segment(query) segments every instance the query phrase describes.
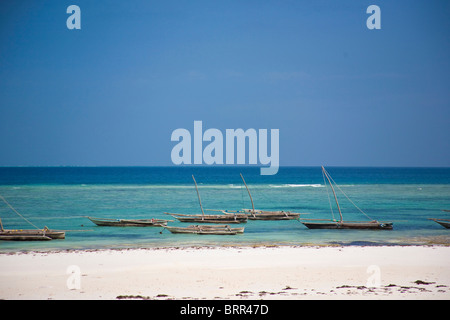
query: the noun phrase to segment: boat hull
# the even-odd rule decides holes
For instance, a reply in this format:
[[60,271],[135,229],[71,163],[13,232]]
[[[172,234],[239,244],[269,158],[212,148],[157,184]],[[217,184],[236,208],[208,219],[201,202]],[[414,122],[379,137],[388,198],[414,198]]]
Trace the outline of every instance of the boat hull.
[[435,219],[437,220],[433,220],[445,228],[450,229],[450,221],[443,221],[439,220]]
[[123,227],[162,227],[167,225],[167,220],[151,219],[100,219],[88,217],[89,220],[94,223],[98,226]]
[[172,233],[196,234],[203,235],[235,235],[244,232],[244,227],[240,228],[231,228],[227,225],[221,226],[206,226],[192,225],[188,227],[178,227],[166,226],[165,228]]
[[0,232],[0,240],[12,241],[16,240],[17,241],[33,241],[46,240],[61,239],[65,239],[65,231],[47,230],[4,230]]
[[216,223],[237,224],[246,223],[248,219],[247,215],[243,214],[237,215],[189,215],[177,214],[165,213],[173,216],[181,222],[198,223]]
[[448,229],[450,229],[450,222],[436,221],[438,223],[442,226]]
[[264,213],[248,214],[248,219],[251,220],[265,220],[269,221],[280,220],[298,220],[300,215],[301,214],[287,213],[289,212],[281,213],[273,212],[275,213],[267,212],[262,212]]
[[61,231],[48,231],[50,232],[46,232],[45,235],[46,236],[50,237],[52,239],[65,239],[65,232]]
[[[246,215],[248,218],[248,220],[265,220],[269,221],[282,220],[298,220],[300,216],[300,213],[296,213],[281,211],[266,211],[256,210],[254,211],[250,209],[243,209],[243,211],[238,211],[238,215]],[[221,211],[226,215],[232,215],[236,213],[229,211]]]
[[0,235],[0,240],[7,241],[48,241],[53,239],[51,238],[46,236],[38,235]]
[[385,230],[389,230],[393,229],[393,224],[390,222],[307,222],[301,221],[305,226],[310,229],[362,229]]

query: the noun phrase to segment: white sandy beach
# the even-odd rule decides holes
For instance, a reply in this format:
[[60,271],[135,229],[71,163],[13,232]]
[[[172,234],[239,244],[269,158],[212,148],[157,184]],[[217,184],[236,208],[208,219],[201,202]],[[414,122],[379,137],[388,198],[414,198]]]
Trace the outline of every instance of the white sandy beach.
[[431,246],[396,247],[255,247],[131,249],[127,250],[70,251],[40,253],[35,252],[10,254],[0,253],[0,299],[112,299],[123,298],[168,299],[450,299],[450,247]]

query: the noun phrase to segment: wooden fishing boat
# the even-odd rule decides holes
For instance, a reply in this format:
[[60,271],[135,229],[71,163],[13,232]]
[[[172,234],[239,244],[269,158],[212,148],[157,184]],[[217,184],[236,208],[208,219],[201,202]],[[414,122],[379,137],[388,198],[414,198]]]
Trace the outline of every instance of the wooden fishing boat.
[[269,221],[282,220],[298,220],[300,216],[300,213],[295,213],[287,211],[269,211],[259,210],[247,209],[243,209],[238,211],[222,210],[213,210],[215,211],[219,211],[226,215],[243,215],[247,216],[248,220],[265,220]]
[[48,241],[53,239],[49,237],[47,236],[41,235],[21,234],[23,235],[15,234],[6,234],[0,233],[0,240],[7,241]]
[[248,219],[251,220],[298,220],[300,216],[300,213],[296,213],[287,211],[273,211],[257,210],[255,209],[253,200],[249,189],[242,174],[240,174],[242,180],[246,188],[251,201],[252,209],[242,209],[242,211],[233,211],[221,210],[222,213],[226,214],[243,214],[247,215]]
[[33,241],[59,239],[65,239],[65,232],[57,230],[51,230],[46,227],[43,229],[29,229],[31,230],[23,229],[16,230],[14,229],[4,229],[0,218],[0,240],[15,241]]
[[243,209],[244,212],[248,214],[248,219],[251,220],[298,220],[300,216],[300,213],[296,213],[288,211],[269,211],[250,209]]
[[87,217],[89,220],[99,226],[125,227],[161,227],[166,226],[169,220],[157,219],[119,219],[101,218]]
[[43,229],[39,229],[37,226],[32,223],[17,211],[4,197],[0,195],[0,199],[1,199],[5,202],[7,206],[19,216],[31,225],[37,229],[18,229],[20,230],[12,229],[4,229],[0,218],[0,240],[11,241],[46,241],[56,239],[65,239],[65,231],[57,230],[51,230],[45,226]]
[[45,241],[52,240],[52,238],[46,236],[34,235],[8,235],[0,234],[0,240],[7,241]]
[[192,226],[184,227],[166,226],[165,228],[172,233],[196,234],[205,235],[234,235],[239,234],[244,232],[244,227],[232,228],[227,225],[190,225]]
[[445,228],[450,229],[450,219],[443,219],[429,218],[429,220],[432,220],[436,222]]
[[366,222],[362,221],[339,221],[335,220],[328,222],[309,222],[301,221],[304,225],[310,229],[393,229],[393,222],[379,222],[375,220]]
[[[368,229],[375,230],[373,229],[388,230],[393,229],[393,222],[381,222],[374,220],[370,219],[370,221],[344,221],[335,190],[333,186],[332,179],[328,173],[322,165],[322,173],[324,177],[324,182],[326,178],[333,192],[334,198],[339,212],[340,220],[306,219],[302,219],[301,221],[307,228],[312,229]],[[366,216],[368,216],[360,209],[340,190],[355,207],[362,213]]]
[[200,223],[218,223],[227,224],[234,223],[232,224],[246,223],[248,219],[247,214],[237,214],[239,213],[226,215],[214,214],[210,214],[206,215],[204,212],[197,184],[195,179],[193,175],[192,176],[196,190],[199,202],[200,207],[202,214],[181,214],[164,212],[164,213],[172,216],[177,219],[181,222]]
[[65,231],[46,230],[48,231],[42,230],[7,230],[3,229],[0,233],[0,240],[46,240],[61,239],[65,239]]
[[164,213],[172,216],[177,219],[181,222],[198,223],[218,223],[239,224],[247,222],[248,218],[246,214],[234,214],[222,215],[216,214],[204,215],[206,214],[198,215],[179,214],[171,213]]

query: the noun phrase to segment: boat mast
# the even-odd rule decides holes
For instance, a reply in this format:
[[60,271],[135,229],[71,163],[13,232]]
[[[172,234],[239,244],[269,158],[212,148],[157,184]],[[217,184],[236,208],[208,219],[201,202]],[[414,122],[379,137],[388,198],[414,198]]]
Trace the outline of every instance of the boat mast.
[[334,197],[336,202],[340,217],[340,221],[342,224],[343,220],[343,219],[339,204],[337,198],[335,191],[326,171],[322,165],[322,170],[330,185],[333,192]]
[[204,213],[202,205],[201,200],[198,189],[196,181],[194,177],[194,175],[192,175],[192,179],[193,178],[196,189],[196,190],[198,197],[199,202],[202,213],[202,217],[203,215],[202,220],[204,217]]
[[252,197],[248,187],[246,183],[242,174],[241,172],[240,175],[247,190],[251,201],[252,207],[252,214],[255,218],[255,209]]

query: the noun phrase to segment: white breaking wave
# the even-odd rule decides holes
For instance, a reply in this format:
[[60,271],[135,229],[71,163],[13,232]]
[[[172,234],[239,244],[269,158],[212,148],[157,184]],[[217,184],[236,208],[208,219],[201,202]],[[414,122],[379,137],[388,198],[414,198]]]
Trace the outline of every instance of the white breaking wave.
[[323,185],[319,184],[285,184],[281,185],[270,185],[270,187],[277,188],[295,187],[311,187],[315,188],[324,187]]
[[290,184],[287,186],[292,187],[312,187],[316,188],[319,187],[323,187],[323,185],[319,184]]

